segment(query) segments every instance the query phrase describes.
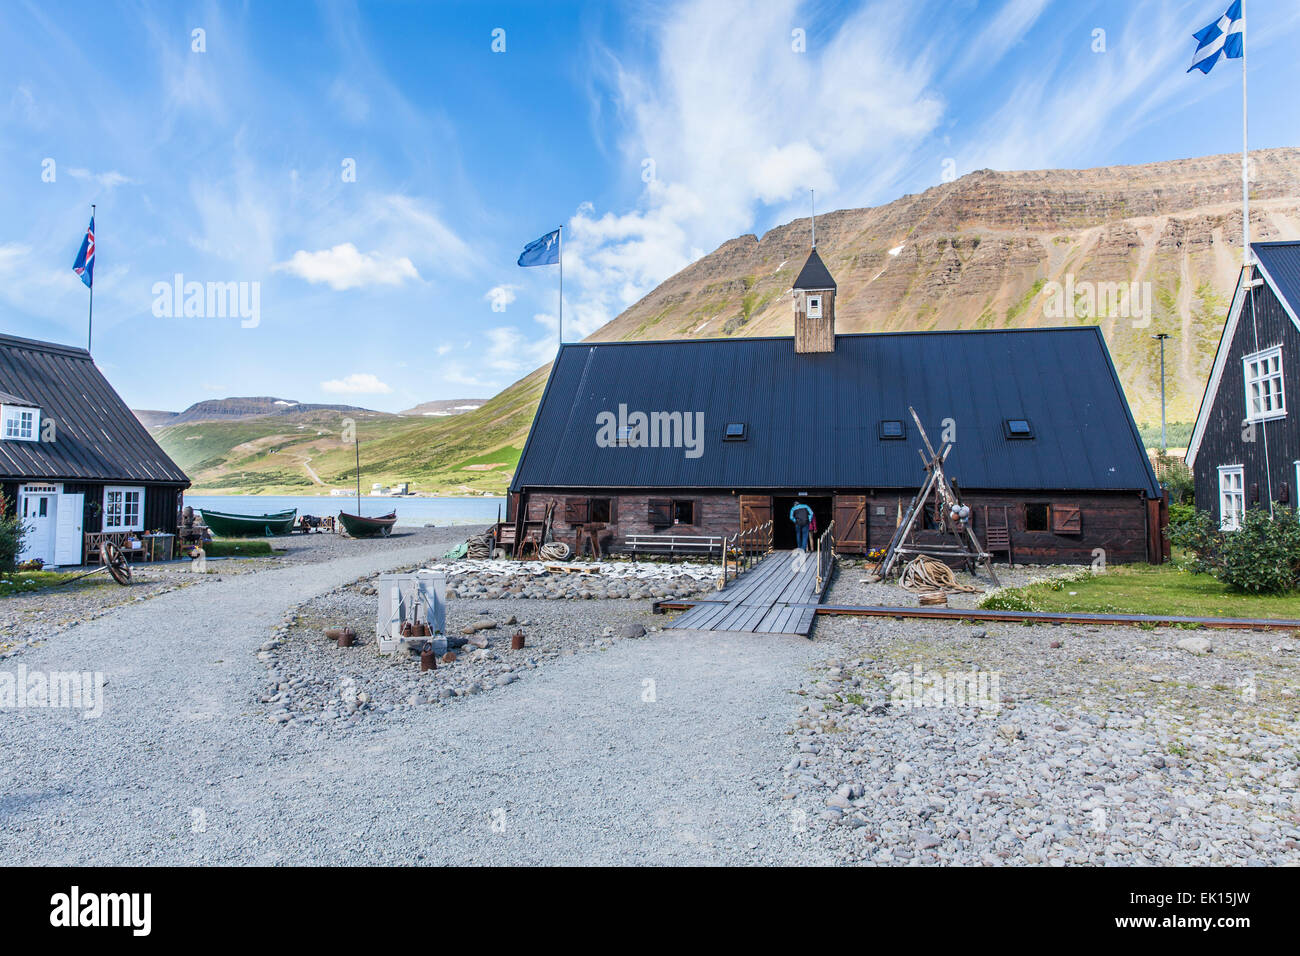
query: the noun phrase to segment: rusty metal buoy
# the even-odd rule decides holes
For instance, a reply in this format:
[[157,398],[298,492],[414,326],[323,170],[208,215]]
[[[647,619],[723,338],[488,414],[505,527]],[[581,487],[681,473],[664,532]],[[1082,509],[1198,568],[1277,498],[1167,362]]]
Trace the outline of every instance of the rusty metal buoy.
[[437,669],[437,661],[435,652],[431,649],[421,650],[420,659],[420,668],[421,672]]
[[525,636],[522,631],[516,631],[512,637],[511,642],[511,649],[516,651],[524,648],[525,644]]
[[452,651],[448,651],[443,655],[442,659],[443,663],[450,663],[454,662],[457,658],[456,653]]
[[337,642],[339,647],[344,648],[353,646],[355,641],[356,635],[355,631],[351,627],[346,627],[338,637]]

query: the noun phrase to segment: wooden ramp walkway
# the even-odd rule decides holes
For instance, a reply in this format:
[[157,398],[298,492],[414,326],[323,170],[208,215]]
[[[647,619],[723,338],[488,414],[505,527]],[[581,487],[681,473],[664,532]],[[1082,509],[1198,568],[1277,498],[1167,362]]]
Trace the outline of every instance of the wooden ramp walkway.
[[777,550],[729,584],[716,598],[701,601],[670,624],[667,628],[808,635],[822,595],[816,593],[817,561],[815,554],[809,554],[800,567],[795,566],[795,552]]

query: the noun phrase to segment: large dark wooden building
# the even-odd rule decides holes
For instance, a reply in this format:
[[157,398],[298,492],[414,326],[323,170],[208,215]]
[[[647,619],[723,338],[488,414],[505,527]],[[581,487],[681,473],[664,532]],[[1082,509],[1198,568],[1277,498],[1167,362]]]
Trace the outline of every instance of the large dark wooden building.
[[40,558],[48,565],[78,565],[84,562],[88,544],[93,548],[103,534],[122,536],[148,531],[176,532],[181,494],[190,485],[184,473],[170,460],[102,375],[87,350],[0,334],[0,486],[6,510],[16,510],[29,528],[20,559]]
[[793,547],[795,530],[787,515],[797,501],[812,506],[821,529],[834,520],[838,550],[856,554],[887,546],[902,513],[925,478],[919,436],[908,409],[915,408],[932,440],[954,442],[946,470],[973,511],[976,535],[1005,522],[1016,562],[1092,562],[1102,551],[1109,562],[1160,561],[1165,555],[1163,497],[1098,327],[835,335],[835,282],[814,249],[794,285],[795,336],[783,337],[564,344],[559,350],[510,489],[510,519],[538,521],[553,504],[555,537],[573,544],[580,526],[596,524],[608,548],[621,549],[631,534],[725,535],[772,519],[776,548]]
[[1185,459],[1194,473],[1196,506],[1213,513],[1225,530],[1237,528],[1246,508],[1281,504],[1293,507],[1300,482],[1300,421],[1290,413],[1300,402],[1290,398],[1291,386],[1300,381],[1300,241],[1252,243],[1255,263],[1240,274]]

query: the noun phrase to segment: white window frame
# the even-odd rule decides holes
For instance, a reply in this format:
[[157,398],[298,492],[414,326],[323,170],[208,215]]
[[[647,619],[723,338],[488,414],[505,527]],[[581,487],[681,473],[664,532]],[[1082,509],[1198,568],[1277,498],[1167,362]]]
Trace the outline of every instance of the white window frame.
[[[145,490],[143,486],[104,486],[102,498],[102,530],[105,532],[144,531],[143,523],[145,498]],[[125,518],[126,512],[125,506],[126,500],[125,495],[133,493],[139,495],[139,504],[135,521],[130,523],[122,521],[115,523],[110,523],[110,507],[109,498],[111,493],[120,493],[124,494],[122,518]]]
[[[1239,530],[1246,505],[1246,492],[1244,478],[1244,465],[1224,465],[1218,468],[1220,523],[1220,530]],[[1232,496],[1240,499],[1239,509],[1230,509],[1227,505]],[[1237,488],[1225,487],[1225,478],[1237,478]],[[1236,510],[1236,514],[1231,513]]]
[[[0,439],[14,441],[28,441],[37,442],[40,438],[40,409],[33,407],[8,405],[0,407]],[[30,428],[26,434],[19,434],[20,429],[15,428],[15,434],[10,434],[10,425],[21,421],[23,416],[31,416]]]
[[[1285,383],[1282,361],[1282,348],[1280,345],[1243,356],[1243,382],[1245,401],[1246,420],[1250,422],[1260,422],[1286,417]],[[1276,391],[1268,393],[1267,398],[1277,402],[1273,407],[1256,411],[1251,391],[1264,383],[1268,383],[1276,380]],[[1276,371],[1268,371],[1261,374],[1252,372],[1252,366],[1275,361]],[[1261,402],[1266,396],[1261,392]]]
[[807,318],[822,318],[822,296],[818,294],[807,296]]

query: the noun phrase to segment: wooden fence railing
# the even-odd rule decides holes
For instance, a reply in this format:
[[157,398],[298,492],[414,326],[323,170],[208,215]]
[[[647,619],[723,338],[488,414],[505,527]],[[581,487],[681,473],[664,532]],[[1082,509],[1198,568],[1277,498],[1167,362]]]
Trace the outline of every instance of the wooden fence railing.
[[772,548],[772,521],[763,524],[743,529],[729,538],[722,550],[722,567],[721,584],[724,588],[730,580],[751,567],[756,560],[770,552]]
[[815,539],[814,549],[817,559],[816,593],[821,595],[834,567],[834,521],[832,520],[823,533]]

